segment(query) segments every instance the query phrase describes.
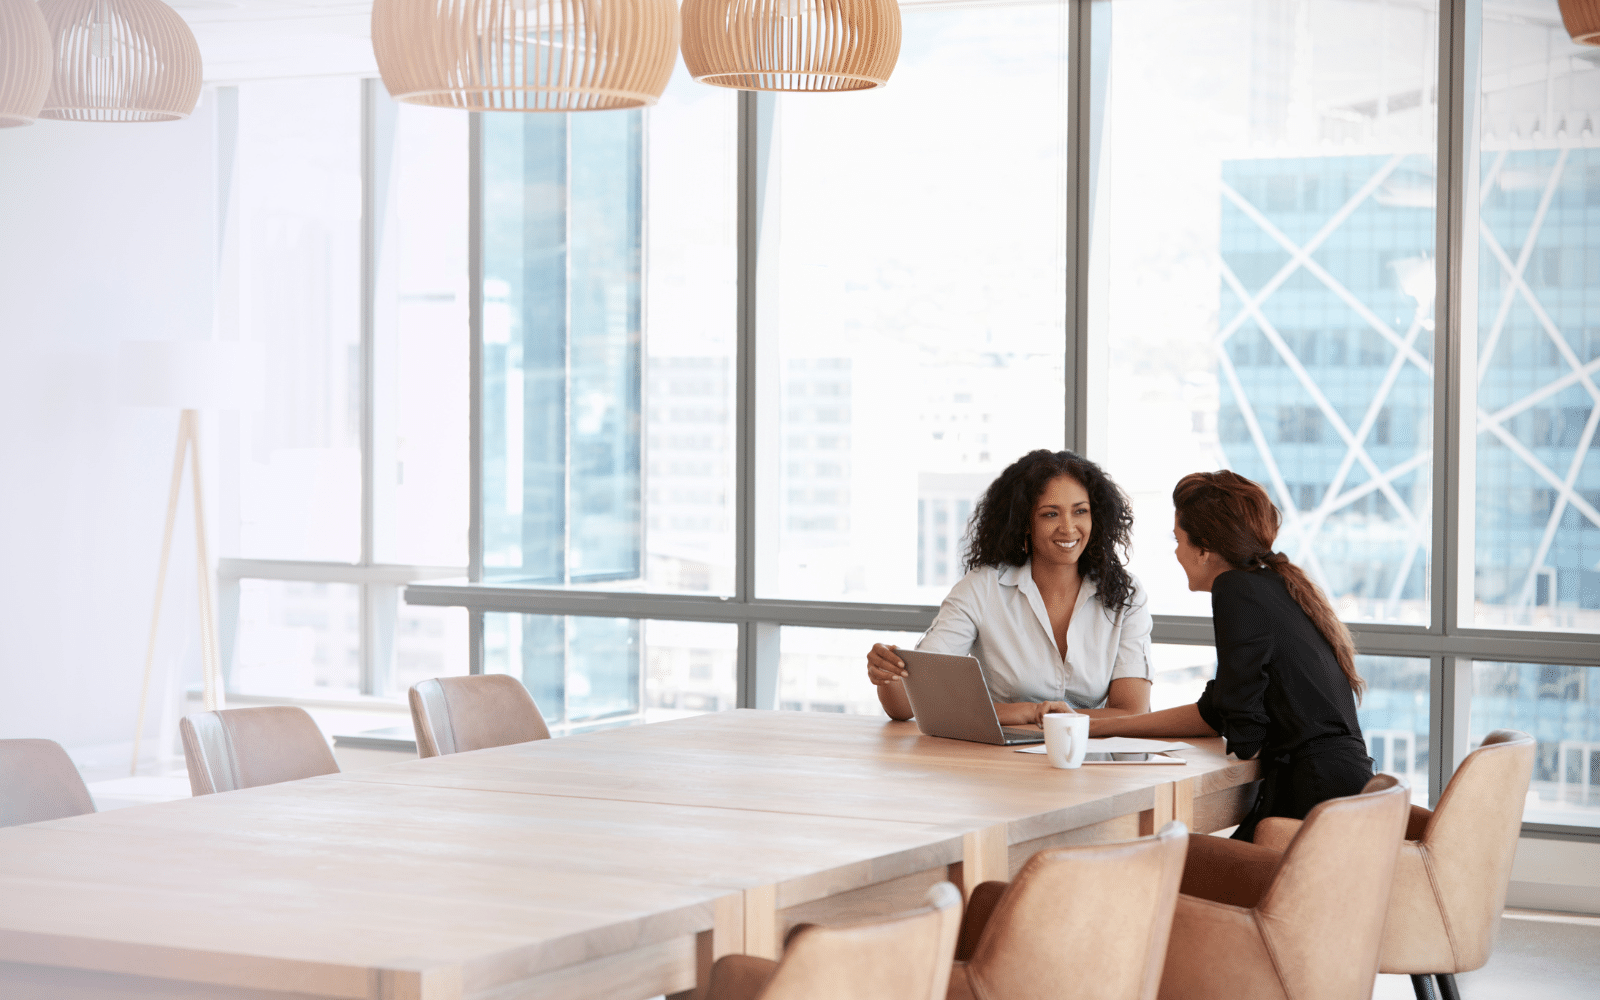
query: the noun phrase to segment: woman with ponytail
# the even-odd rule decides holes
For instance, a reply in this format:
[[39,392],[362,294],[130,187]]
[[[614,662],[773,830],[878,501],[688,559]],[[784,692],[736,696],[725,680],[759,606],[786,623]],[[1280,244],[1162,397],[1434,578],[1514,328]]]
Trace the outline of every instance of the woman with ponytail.
[[1228,750],[1241,759],[1261,758],[1263,782],[1255,804],[1233,837],[1251,841],[1257,822],[1268,815],[1301,818],[1320,801],[1359,793],[1373,772],[1356,713],[1356,702],[1366,685],[1355,669],[1353,640],[1320,589],[1284,555],[1271,549],[1279,530],[1279,513],[1261,486],[1230,471],[1186,475],[1174,489],[1176,555],[1192,591],[1211,592],[1218,670],[1197,703],[1136,717],[1091,720],[1092,736],[1225,736]]

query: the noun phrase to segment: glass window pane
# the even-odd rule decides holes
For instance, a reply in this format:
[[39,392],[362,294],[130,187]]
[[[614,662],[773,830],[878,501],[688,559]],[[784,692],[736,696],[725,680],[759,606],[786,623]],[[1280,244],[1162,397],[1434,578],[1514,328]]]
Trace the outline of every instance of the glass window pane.
[[409,605],[402,600],[398,606],[395,626],[393,678],[390,692],[402,698],[411,686],[424,679],[466,675],[469,671],[468,612],[463,608],[455,608]]
[[468,248],[468,117],[456,111],[394,104],[394,147],[387,187],[391,195],[379,237],[379,286],[375,303],[377,420],[374,461],[377,561],[417,565],[466,566],[469,505],[467,252]]
[[1214,647],[1156,643],[1151,646],[1152,673],[1151,710],[1155,711],[1196,703],[1203,692],[1207,682],[1214,678],[1217,664]]
[[920,633],[785,626],[780,629],[779,709],[793,711],[813,711],[886,717],[878,700],[874,685],[867,679],[866,655],[873,643],[880,642],[913,649],[921,637]]
[[1477,661],[1473,665],[1470,741],[1475,748],[1490,731],[1511,728],[1529,734],[1537,740],[1537,755],[1524,813],[1526,822],[1600,827],[1600,668],[1594,667]]
[[1468,409],[1476,418],[1475,603],[1463,616],[1481,626],[1590,631],[1600,629],[1600,421],[1595,371],[1600,354],[1600,141],[1591,125],[1600,75],[1589,48],[1572,43],[1553,8],[1536,18],[1515,7],[1485,6],[1483,13],[1476,406]]
[[734,94],[696,84],[680,72],[657,109],[609,114],[486,116],[484,120],[483,482],[484,576],[493,581],[724,593],[732,591],[733,368],[735,277]]
[[1425,806],[1429,803],[1430,660],[1423,658],[1357,656],[1357,668],[1367,682],[1367,689],[1357,713],[1376,772],[1393,774],[1407,778],[1411,784],[1413,802]]
[[1091,247],[1091,337],[1105,348],[1108,378],[1091,380],[1091,424],[1104,430],[1090,448],[1135,497],[1135,572],[1152,594],[1155,613],[1208,615],[1207,595],[1189,593],[1170,555],[1171,489],[1191,470],[1230,468],[1262,483],[1285,515],[1277,545],[1324,586],[1346,619],[1426,623],[1430,482],[1436,6],[1317,0],[1217,4],[1198,0],[1118,0],[1111,17],[1110,81]]
[[761,197],[759,322],[767,363],[759,375],[761,551],[757,555],[757,589],[762,596],[936,604],[960,575],[961,530],[973,501],[1001,469],[1028,450],[1063,446],[1065,327],[1066,22],[1068,4],[907,6],[902,9],[903,43],[892,87],[852,94],[782,94],[771,100],[775,119],[764,153],[771,158]]
[[646,721],[653,722],[737,708],[737,626],[729,624],[661,621],[646,621],[645,626],[646,660]]
[[239,555],[260,558],[354,561],[360,558],[360,474],[361,112],[359,79],[311,79],[243,84],[239,87],[236,174],[237,233],[224,243],[231,251],[222,266],[237,276],[239,339],[265,346],[265,407],[223,418],[223,433],[238,469]]
[[296,698],[354,697],[360,695],[360,589],[359,585],[241,579],[235,657],[228,679],[229,692]]
[[734,357],[736,322],[736,95],[727,89],[696,84],[680,62],[662,100],[648,111],[645,304],[646,386],[646,584],[652,590],[731,594],[734,589]]
[[554,735],[618,725],[629,725],[736,707],[735,670],[737,627],[731,624],[649,622],[631,619],[489,613],[484,616],[485,671],[517,675],[533,696]]

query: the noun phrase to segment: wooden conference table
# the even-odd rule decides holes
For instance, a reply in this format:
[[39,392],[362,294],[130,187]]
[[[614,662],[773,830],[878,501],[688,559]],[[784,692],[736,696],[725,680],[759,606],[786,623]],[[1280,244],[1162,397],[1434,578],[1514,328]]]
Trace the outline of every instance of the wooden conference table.
[[466,1000],[600,997],[628,1000],[690,990],[703,983],[712,960],[731,951],[776,957],[786,928],[798,922],[869,916],[914,904],[929,885],[948,877],[967,890],[983,880],[1008,878],[1035,850],[1053,845],[1133,838],[1177,817],[1201,832],[1231,825],[1242,815],[1257,766],[1223,757],[1219,740],[1196,740],[1185,767],[1150,765],[1053,770],[1042,755],[918,735],[914,724],[825,714],[736,711],[380,767],[163,804],[0,830],[0,996],[88,998]]

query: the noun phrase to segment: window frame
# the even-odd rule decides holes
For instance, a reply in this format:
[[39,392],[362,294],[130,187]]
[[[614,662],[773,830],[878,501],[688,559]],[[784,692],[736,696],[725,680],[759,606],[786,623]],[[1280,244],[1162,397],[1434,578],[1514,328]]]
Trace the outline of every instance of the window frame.
[[[1471,427],[1462,417],[1476,361],[1478,256],[1478,115],[1483,0],[1442,0],[1439,9],[1436,255],[1434,406],[1431,481],[1447,486],[1433,491],[1428,626],[1349,623],[1360,654],[1424,658],[1430,661],[1429,782],[1433,803],[1467,752],[1474,659],[1600,667],[1600,634],[1470,628],[1473,587],[1472,540],[1474,508],[1463,506],[1462,483],[1475,490]],[[474,113],[471,131],[471,432],[472,508],[469,580],[449,583],[420,579],[404,586],[409,604],[465,607],[470,614],[471,670],[481,672],[483,614],[505,612],[731,623],[738,625],[738,706],[774,709],[778,698],[779,630],[783,625],[911,631],[926,631],[938,608],[930,606],[757,598],[759,511],[757,501],[757,354],[772,347],[759,337],[756,305],[761,189],[766,180],[775,102],[772,93],[738,93],[738,241],[736,373],[736,586],[732,597],[484,585],[482,581],[479,478],[482,462],[480,420],[482,296],[481,217],[481,118]],[[1065,441],[1078,452],[1100,453],[1105,431],[1090,422],[1104,388],[1089,377],[1106,350],[1089,336],[1092,206],[1100,166],[1111,39],[1112,0],[1060,0],[1068,10],[1068,104],[1075,122],[1070,137],[1066,214],[1067,264]],[[1214,631],[1207,617],[1156,615],[1152,642],[1212,646]],[[1600,828],[1523,823],[1523,835],[1600,843]]]

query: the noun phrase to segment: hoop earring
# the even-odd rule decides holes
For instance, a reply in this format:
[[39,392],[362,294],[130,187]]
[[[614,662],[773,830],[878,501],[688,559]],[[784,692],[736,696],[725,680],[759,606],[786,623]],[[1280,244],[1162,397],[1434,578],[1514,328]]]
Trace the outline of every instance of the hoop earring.
[[1024,542],[1024,554],[1026,555],[1030,554],[1031,548],[1031,538],[1025,535]]

